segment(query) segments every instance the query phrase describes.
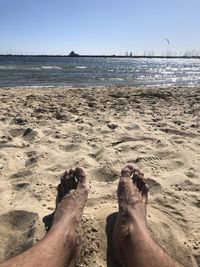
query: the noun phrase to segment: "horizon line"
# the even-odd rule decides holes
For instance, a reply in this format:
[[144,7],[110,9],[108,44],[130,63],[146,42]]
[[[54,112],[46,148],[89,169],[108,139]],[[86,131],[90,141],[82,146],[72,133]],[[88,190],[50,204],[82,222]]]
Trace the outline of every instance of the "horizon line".
[[170,56],[158,55],[120,55],[87,55],[81,55],[77,54],[73,55],[67,54],[69,55],[55,54],[18,54],[14,54],[8,53],[10,54],[0,54],[0,57],[7,56],[25,57],[70,57],[74,58],[85,57],[92,57],[109,58],[184,58],[195,58],[200,59],[200,56],[190,56],[184,55],[176,56],[168,55]]

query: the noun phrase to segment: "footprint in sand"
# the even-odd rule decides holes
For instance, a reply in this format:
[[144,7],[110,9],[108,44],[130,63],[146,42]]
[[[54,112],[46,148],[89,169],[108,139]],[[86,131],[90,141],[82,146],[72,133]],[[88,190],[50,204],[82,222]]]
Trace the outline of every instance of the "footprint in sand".
[[11,211],[0,216],[0,234],[1,238],[0,241],[0,261],[2,261],[19,254],[24,251],[33,246],[34,242],[36,226],[36,222],[38,219],[38,215],[35,213],[29,212],[22,210],[18,210],[16,211]]
[[159,129],[163,132],[167,133],[168,134],[178,136],[176,135],[183,137],[188,137],[192,138],[197,136],[196,134],[191,132],[181,131],[177,129],[163,128]]
[[[165,155],[157,156],[151,155],[153,156],[143,156],[139,157],[136,159],[136,163],[140,162],[141,164],[145,166],[145,165],[149,166],[153,169],[160,169],[164,171],[173,171],[180,168],[184,165],[184,163],[181,158],[180,158],[172,152],[166,152]],[[159,153],[160,152],[156,153],[159,154]]]

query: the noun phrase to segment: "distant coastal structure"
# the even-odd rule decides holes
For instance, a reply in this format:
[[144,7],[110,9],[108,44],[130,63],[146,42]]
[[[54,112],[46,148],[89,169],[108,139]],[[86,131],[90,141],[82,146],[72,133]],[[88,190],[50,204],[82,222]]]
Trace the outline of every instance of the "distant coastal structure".
[[78,57],[80,55],[78,54],[77,54],[73,51],[72,50],[68,56],[71,57]]
[[[55,55],[49,54],[51,55],[45,54],[36,55],[22,54],[0,54],[0,57],[14,57],[12,56],[19,57],[77,57],[96,58],[94,57],[101,58],[151,58],[163,58],[170,59],[174,58],[181,59],[190,59],[188,58],[195,59],[200,59],[200,50],[192,49],[194,50],[180,51],[172,51],[169,49],[165,51],[161,51],[163,52],[157,56],[154,51],[144,51],[144,53],[139,55],[135,54],[131,51],[130,52],[126,51],[124,55],[119,55],[113,54],[107,55],[101,54],[103,55],[94,55],[85,54],[87,55],[82,54],[78,54],[73,51],[72,51],[68,54],[53,54]],[[168,43],[169,40],[164,40]]]

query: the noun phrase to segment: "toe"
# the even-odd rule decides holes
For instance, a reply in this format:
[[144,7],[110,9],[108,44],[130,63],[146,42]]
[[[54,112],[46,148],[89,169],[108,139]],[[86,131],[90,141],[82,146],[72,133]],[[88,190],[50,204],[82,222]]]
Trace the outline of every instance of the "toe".
[[83,188],[83,187],[87,188],[86,175],[83,169],[79,167],[78,166],[75,170],[75,176],[77,180],[78,186],[78,188]]
[[146,181],[143,181],[142,187],[141,192],[142,190],[142,196],[145,196],[147,198],[148,197],[149,187]]
[[121,176],[119,181],[118,186],[117,192],[118,198],[119,198],[124,194],[127,182],[127,179],[123,176]]
[[76,189],[78,184],[78,182],[76,178],[75,170],[74,169],[70,169],[69,172],[69,184],[70,190]]
[[60,186],[61,184],[62,197],[63,197],[68,193],[70,189],[69,190],[69,185],[68,181],[69,179],[69,175],[68,171],[65,171],[65,172],[61,178],[61,181]]
[[121,171],[121,176],[124,177],[131,177],[133,173],[137,170],[138,170],[138,169],[137,165],[131,164],[129,164],[125,166]]
[[122,200],[124,200],[124,197],[125,199],[129,191],[131,185],[130,180],[128,177],[122,177],[124,176],[120,177],[120,179],[118,185],[117,193],[119,201]]
[[139,180],[140,180],[139,174],[140,174],[139,170],[135,170],[137,171],[134,171],[132,178],[132,182],[138,187],[138,186],[140,182]]
[[69,172],[69,178],[72,179],[73,179],[75,172],[74,174],[74,169],[70,169]]
[[57,206],[62,200],[63,196],[63,192],[61,183],[60,183],[57,188],[57,192],[56,203],[56,208]]
[[133,175],[132,179],[133,183],[137,186],[138,189],[141,193],[143,197],[144,195],[147,199],[149,188],[147,183],[147,179],[144,176],[144,175],[145,174],[140,171],[136,171]]
[[60,202],[61,202],[63,198],[69,191],[67,180],[68,180],[68,173],[66,170],[65,173],[61,176],[60,180],[60,184],[57,187],[57,191],[56,204],[56,208]]
[[136,175],[138,175],[137,182],[137,188],[141,191],[142,191],[142,187],[145,180],[144,175],[140,170],[139,173]]

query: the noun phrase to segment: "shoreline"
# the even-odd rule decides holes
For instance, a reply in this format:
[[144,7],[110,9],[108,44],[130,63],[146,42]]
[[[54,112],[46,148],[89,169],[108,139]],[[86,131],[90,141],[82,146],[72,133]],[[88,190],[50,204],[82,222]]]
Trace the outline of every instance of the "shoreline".
[[130,89],[143,91],[144,90],[148,90],[152,91],[157,90],[170,90],[168,91],[175,90],[187,90],[187,88],[193,89],[198,91],[199,89],[200,91],[200,85],[173,85],[175,86],[169,85],[140,85],[136,86],[128,85],[108,85],[110,86],[102,85],[74,85],[26,85],[6,86],[1,86],[0,84],[0,91],[2,90],[6,90],[10,91],[15,90],[23,90],[21,91],[28,90],[40,90],[53,89],[62,91],[63,90],[97,90],[102,89],[103,91],[108,90],[130,90]]
[[151,87],[120,87],[116,86],[96,88],[95,86],[81,88],[77,87],[27,88],[0,87],[0,134],[1,138],[0,147],[0,190],[1,194],[0,219],[0,233],[4,242],[0,240],[0,260],[8,258],[12,255],[17,254],[37,242],[44,234],[44,227],[42,223],[42,218],[53,211],[55,204],[56,187],[60,176],[66,168],[79,164],[84,167],[89,179],[89,199],[84,213],[83,222],[84,233],[83,248],[87,248],[87,253],[83,266],[106,266],[106,238],[105,229],[107,216],[117,211],[116,190],[121,167],[128,162],[137,163],[149,179],[150,191],[148,209],[148,224],[153,236],[162,247],[170,254],[188,267],[197,267],[200,262],[200,233],[199,229],[200,177],[200,87],[175,87],[171,88]]

